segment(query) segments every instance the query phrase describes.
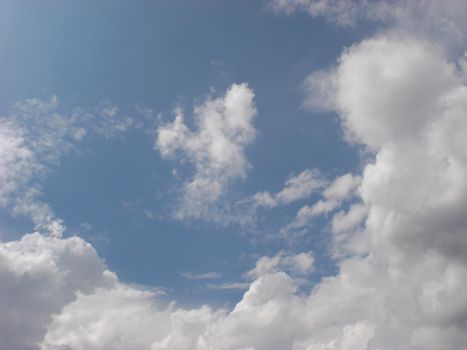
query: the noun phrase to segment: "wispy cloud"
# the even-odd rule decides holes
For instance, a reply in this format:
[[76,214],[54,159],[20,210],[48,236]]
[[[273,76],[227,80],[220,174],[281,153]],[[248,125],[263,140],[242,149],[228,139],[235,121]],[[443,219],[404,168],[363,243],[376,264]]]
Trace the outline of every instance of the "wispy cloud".
[[361,178],[358,176],[354,176],[351,174],[346,174],[337,178],[326,186],[321,192],[322,198],[312,205],[306,205],[301,208],[292,222],[286,227],[284,232],[291,229],[300,229],[311,224],[312,220],[318,216],[324,214],[334,211],[342,205],[342,203],[358,195],[356,191],[361,182]]
[[282,190],[274,194],[267,192],[260,192],[255,194],[252,199],[255,207],[267,207],[272,208],[281,205],[285,205],[299,200],[308,198],[313,193],[326,185],[326,181],[321,173],[315,169],[308,169],[295,176],[290,176],[286,181]]
[[24,215],[32,219],[37,229],[44,230],[56,235],[61,235],[65,229],[62,221],[54,215],[53,210],[41,199],[43,181],[60,162],[61,157],[68,154],[89,135],[94,135],[100,137],[116,137],[130,130],[142,128],[142,124],[131,117],[119,114],[117,109],[108,103],[104,103],[96,107],[85,109],[61,104],[56,95],[45,100],[33,98],[24,100],[14,104],[7,115],[0,117],[0,207],[9,208],[11,212],[17,215]]
[[208,290],[209,289],[218,290],[247,290],[251,284],[247,282],[224,282],[226,283],[212,284],[212,283],[207,285]]
[[196,273],[189,271],[187,272],[181,272],[180,275],[187,279],[192,280],[200,280],[213,279],[217,279],[222,277],[222,274],[216,272]]

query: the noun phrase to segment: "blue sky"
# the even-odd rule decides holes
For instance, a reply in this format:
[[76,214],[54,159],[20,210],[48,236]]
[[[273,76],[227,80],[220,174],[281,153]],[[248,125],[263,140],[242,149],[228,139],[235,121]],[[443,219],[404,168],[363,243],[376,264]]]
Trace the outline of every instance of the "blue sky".
[[37,350],[123,349],[178,350],[406,350],[455,350],[466,347],[465,324],[467,301],[462,292],[467,280],[466,246],[467,170],[466,135],[467,27],[464,20],[467,7],[463,1],[406,0],[352,1],[343,0],[133,1],[0,1],[0,349]]
[[[153,148],[156,119],[171,120],[174,105],[182,105],[190,114],[194,104],[203,99],[211,89],[221,92],[233,83],[247,82],[255,92],[257,139],[245,150],[252,166],[246,179],[235,184],[231,191],[240,198],[262,191],[278,191],[287,177],[309,168],[318,168],[330,178],[359,168],[357,150],[340,140],[337,119],[331,115],[312,114],[301,108],[301,85],[304,77],[313,70],[335,61],[341,47],[355,41],[364,31],[355,29],[348,31],[328,24],[323,20],[310,21],[306,15],[276,16],[264,3],[247,1],[187,3],[183,1],[157,2],[145,1],[133,4],[104,1],[97,4],[89,2],[64,3],[51,1],[44,4],[6,2],[2,9],[4,37],[1,44],[1,53],[4,58],[4,87],[1,98],[4,110],[19,100],[57,96],[64,108],[87,108],[104,103],[114,106],[138,120],[144,118],[139,109],[148,109],[155,121],[144,130],[131,131],[115,139],[90,138],[81,143],[78,149],[63,157],[44,183],[43,198],[71,230],[91,241],[109,266],[125,281],[170,288],[174,294],[193,302],[205,301],[214,297],[229,303],[235,302],[243,291],[224,291],[196,290],[204,281],[189,281],[179,274],[185,271],[204,273],[213,270],[225,275],[225,282],[235,282],[254,265],[258,255],[274,255],[288,244],[277,238],[263,242],[261,235],[273,235],[294,216],[297,206],[279,209],[272,213],[260,213],[260,227],[244,227],[234,224],[225,227],[204,221],[179,222],[171,216],[175,184],[171,172],[173,163],[162,160]],[[324,240],[324,227],[318,223],[313,229],[315,237]],[[324,250],[323,244],[307,239],[306,246]],[[148,218],[144,211],[150,211],[156,218]],[[82,224],[92,227],[80,233]]]

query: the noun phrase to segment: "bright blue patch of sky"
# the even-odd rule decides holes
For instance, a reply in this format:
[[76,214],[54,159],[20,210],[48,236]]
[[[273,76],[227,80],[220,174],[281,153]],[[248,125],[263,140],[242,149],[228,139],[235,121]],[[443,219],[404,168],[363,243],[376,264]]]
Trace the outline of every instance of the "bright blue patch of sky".
[[[359,164],[357,151],[343,142],[337,121],[332,115],[314,115],[303,110],[300,87],[305,76],[315,69],[326,67],[335,62],[342,49],[364,35],[365,29],[340,29],[304,15],[277,16],[261,1],[76,1],[3,1],[0,5],[0,112],[5,113],[14,102],[27,98],[46,98],[56,94],[63,104],[86,108],[107,101],[139,118],[136,106],[152,109],[154,114],[162,113],[162,120],[171,120],[174,106],[181,103],[189,118],[194,103],[202,101],[212,87],[221,94],[232,83],[247,82],[254,91],[258,115],[254,123],[259,133],[255,142],[246,149],[252,168],[247,179],[234,185],[233,192],[240,197],[263,191],[279,191],[290,173],[297,174],[307,168],[318,168],[330,178],[358,169]],[[275,254],[281,249],[291,248],[282,240],[265,240],[264,235],[273,234],[290,221],[301,206],[314,200],[302,201],[287,207],[261,211],[257,228],[253,230],[236,225],[224,227],[206,222],[181,223],[171,217],[175,183],[171,174],[173,163],[162,160],[154,148],[154,135],[133,130],[120,138],[108,139],[89,137],[79,146],[81,151],[65,156],[44,185],[44,199],[71,230],[91,241],[111,269],[126,281],[168,288],[171,296],[188,303],[232,303],[239,298],[241,291],[210,290],[206,284],[240,281],[242,274],[253,266],[258,256]],[[319,258],[316,278],[331,271],[333,267],[326,259],[326,222],[318,219],[300,250],[312,249]],[[180,272],[220,272],[224,277],[214,281],[184,279]],[[1,225],[20,231],[27,227],[24,220],[10,218],[2,214]]]

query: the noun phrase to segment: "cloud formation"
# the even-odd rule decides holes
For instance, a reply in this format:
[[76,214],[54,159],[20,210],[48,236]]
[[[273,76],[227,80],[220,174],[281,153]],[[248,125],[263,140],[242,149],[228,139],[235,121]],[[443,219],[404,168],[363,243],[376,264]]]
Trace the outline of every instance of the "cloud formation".
[[191,130],[185,123],[183,111],[179,108],[175,110],[175,120],[159,127],[157,131],[156,148],[163,158],[177,159],[191,163],[194,167],[194,175],[183,183],[182,198],[176,213],[177,219],[194,218],[206,218],[215,219],[216,215],[211,215],[216,209],[216,205],[224,194],[226,189],[235,179],[244,179],[250,166],[245,154],[245,147],[251,143],[256,135],[256,131],[252,123],[256,113],[254,102],[254,94],[247,84],[234,84],[226,91],[225,95],[217,98],[210,98],[194,108],[194,116],[195,130]]
[[[14,242],[0,243],[0,338],[2,348],[56,350],[70,349],[233,350],[391,350],[459,350],[467,345],[467,296],[464,290],[467,283],[467,225],[465,213],[467,206],[467,79],[464,61],[455,62],[439,47],[420,38],[402,38],[386,32],[345,49],[335,67],[312,75],[307,81],[308,93],[322,96],[323,106],[313,95],[307,106],[334,111],[339,117],[348,141],[364,146],[372,156],[360,176],[344,175],[323,191],[323,200],[315,209],[316,213],[332,213],[331,232],[338,273],[316,282],[311,292],[303,292],[293,273],[311,274],[315,263],[310,252],[261,258],[248,275],[254,280],[233,310],[214,310],[208,306],[192,309],[179,308],[174,304],[164,305],[157,302],[157,293],[119,282],[116,276],[108,271],[91,246],[77,237],[64,239],[34,233]],[[248,167],[243,148],[255,137],[251,121],[255,113],[252,92],[246,85],[234,85],[224,97],[208,100],[195,110],[196,131],[190,131],[179,112],[174,122],[159,128],[157,146],[163,157],[180,157],[194,164],[195,172],[184,188],[184,197],[209,206],[217,201],[230,181],[244,176]],[[20,170],[30,165],[31,152],[22,130],[9,123],[2,123],[2,166],[17,165]],[[5,198],[16,185],[6,169],[0,172],[5,184],[1,191]],[[340,202],[350,194],[356,197],[348,208],[340,208]],[[205,209],[189,208],[191,216],[200,217]],[[298,198],[292,191],[279,198]],[[324,1],[322,5],[346,3]]]
[[[465,327],[464,316],[467,312],[467,304],[459,287],[464,283],[467,266],[463,257],[467,248],[465,221],[462,214],[467,202],[466,179],[467,164],[465,140],[457,136],[467,131],[465,120],[467,92],[465,85],[465,71],[447,60],[441,50],[429,43],[415,39],[402,39],[388,35],[367,40],[346,50],[340,58],[338,66],[326,75],[320,74],[320,79],[329,79],[324,84],[331,88],[317,90],[318,95],[327,90],[326,105],[319,108],[329,108],[329,100],[339,115],[349,140],[367,146],[375,155],[375,159],[364,168],[360,190],[362,203],[351,207],[347,213],[341,212],[332,218],[332,232],[343,234],[347,230],[341,252],[353,256],[342,261],[340,273],[334,279],[323,282],[314,294],[314,299],[320,296],[319,290],[333,289],[335,294],[344,293],[347,299],[362,292],[369,299],[357,303],[361,309],[353,315],[354,321],[363,321],[373,329],[366,345],[370,349],[455,349],[466,344],[466,339],[461,330]],[[361,221],[368,209],[364,230],[352,231],[353,223]],[[339,342],[343,338],[337,337],[329,342]],[[373,311],[364,311],[365,307],[371,307]],[[409,309],[403,309],[402,305],[410,305]],[[345,302],[341,307],[351,307]]]
[[41,235],[37,233],[23,236],[21,240],[0,244],[0,348],[13,350],[38,349],[52,319],[53,314],[60,312],[62,308],[76,298],[76,293],[91,293],[95,288],[100,287],[114,285],[116,281],[115,276],[106,270],[93,248],[87,243],[76,237],[64,239]]

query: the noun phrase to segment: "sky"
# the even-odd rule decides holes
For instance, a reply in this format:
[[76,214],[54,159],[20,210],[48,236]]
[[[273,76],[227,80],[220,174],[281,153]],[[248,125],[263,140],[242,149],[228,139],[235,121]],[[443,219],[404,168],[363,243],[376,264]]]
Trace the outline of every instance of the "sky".
[[19,350],[141,349],[156,350],[455,350],[467,348],[467,298],[463,292],[467,279],[467,137],[467,26],[464,21],[467,5],[461,0],[438,2],[433,0],[353,1],[346,0],[170,1],[0,1],[0,349]]

